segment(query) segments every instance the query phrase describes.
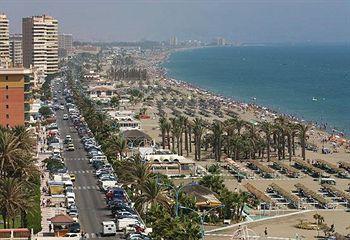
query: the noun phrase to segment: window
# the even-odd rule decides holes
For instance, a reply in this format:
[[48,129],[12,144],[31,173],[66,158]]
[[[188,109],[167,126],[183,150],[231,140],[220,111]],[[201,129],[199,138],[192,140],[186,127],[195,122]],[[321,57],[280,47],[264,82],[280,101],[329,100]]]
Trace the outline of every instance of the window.
[[6,114],[6,118],[9,119],[9,114]]
[[9,105],[6,105],[6,109],[10,108],[9,107]]
[[8,80],[8,76],[5,76],[5,80],[7,81]]
[[6,99],[9,99],[9,95],[6,95]]
[[7,90],[9,88],[7,84],[6,87]]

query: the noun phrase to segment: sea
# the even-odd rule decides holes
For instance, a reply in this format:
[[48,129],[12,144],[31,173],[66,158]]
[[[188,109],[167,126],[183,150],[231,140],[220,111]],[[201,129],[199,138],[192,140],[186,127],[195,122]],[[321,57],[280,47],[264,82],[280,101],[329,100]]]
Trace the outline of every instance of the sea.
[[221,95],[240,101],[264,106],[279,112],[295,116],[306,121],[311,121],[326,127],[328,131],[339,131],[348,136],[350,135],[350,45],[303,45],[287,46],[279,45],[277,46],[240,46],[200,48],[174,52],[169,57],[163,64],[169,77],[186,82]]

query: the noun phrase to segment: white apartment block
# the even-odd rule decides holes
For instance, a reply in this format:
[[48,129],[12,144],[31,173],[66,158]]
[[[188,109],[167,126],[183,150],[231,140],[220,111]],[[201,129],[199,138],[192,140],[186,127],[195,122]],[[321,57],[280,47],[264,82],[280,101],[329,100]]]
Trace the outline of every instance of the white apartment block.
[[13,66],[19,66],[23,65],[23,61],[22,44],[22,35],[20,34],[11,34],[10,37],[10,46],[9,50],[10,58],[12,62]]
[[1,13],[0,14],[0,68],[1,66],[3,67],[7,65],[10,61],[9,56],[9,21],[6,15]]
[[58,71],[58,21],[52,17],[45,15],[40,16],[35,16],[23,18],[22,25],[22,33],[23,63],[24,67],[28,67],[32,66],[38,68],[42,68],[46,75],[57,73]]
[[58,37],[58,41],[59,55],[60,57],[64,57],[71,54],[73,47],[73,35],[71,34],[59,34]]

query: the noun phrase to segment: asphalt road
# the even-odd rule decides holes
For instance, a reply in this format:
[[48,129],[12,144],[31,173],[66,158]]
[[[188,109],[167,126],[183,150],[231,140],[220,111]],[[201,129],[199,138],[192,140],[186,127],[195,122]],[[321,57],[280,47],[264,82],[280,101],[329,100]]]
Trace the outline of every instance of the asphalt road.
[[[63,156],[69,173],[74,173],[76,177],[76,180],[74,184],[74,190],[76,197],[76,202],[79,213],[79,221],[81,225],[81,229],[86,233],[85,237],[88,239],[123,239],[118,236],[110,237],[101,237],[101,225],[102,221],[113,220],[110,210],[106,209],[106,206],[103,193],[99,189],[97,185],[97,180],[94,175],[93,169],[88,162],[87,153],[80,141],[80,138],[71,121],[69,120],[63,120],[63,114],[67,113],[67,109],[64,110],[58,110],[56,113],[59,130],[61,138],[65,138],[67,134],[71,135],[75,147],[75,151],[69,151],[63,150]],[[55,85],[54,90],[62,90],[62,86]],[[59,92],[58,96],[59,98],[63,95]],[[64,102],[64,96],[60,101],[60,102]]]

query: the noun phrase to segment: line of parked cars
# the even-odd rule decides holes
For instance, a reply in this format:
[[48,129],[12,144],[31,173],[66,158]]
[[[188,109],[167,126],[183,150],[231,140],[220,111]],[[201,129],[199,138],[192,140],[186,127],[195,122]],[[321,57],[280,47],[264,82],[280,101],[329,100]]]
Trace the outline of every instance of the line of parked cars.
[[[64,207],[67,215],[69,215],[75,222],[67,226],[67,232],[66,237],[70,237],[79,236],[81,229],[78,221],[79,213],[76,205],[74,189],[75,175],[73,174],[69,174],[62,155],[62,152],[64,145],[68,151],[72,142],[72,138],[68,134],[64,139],[60,140],[60,132],[55,118],[55,121],[46,126],[46,130],[48,149],[52,153],[45,161],[47,170],[50,172],[50,177],[47,183],[48,190],[48,194],[50,194],[50,201],[46,203],[52,206]],[[49,104],[52,111],[56,112],[62,109],[63,104],[59,104],[57,100],[53,104]],[[59,99],[54,90],[54,99]]]
[[[68,115],[79,135],[82,143],[89,159],[89,162],[94,170],[94,174],[98,180],[98,185],[103,193],[104,192],[106,196],[106,204],[109,210],[110,208],[114,221],[103,221],[101,224],[101,231],[102,235],[116,235],[118,231],[125,234],[126,239],[135,240],[150,240],[146,233],[150,229],[146,229],[142,220],[139,215],[135,210],[125,191],[119,183],[112,167],[108,162],[107,158],[101,149],[101,147],[95,139],[91,131],[86,123],[83,119],[74,103],[68,89],[64,91],[66,100],[68,100],[66,106],[68,110]],[[69,138],[65,140],[69,145]]]

